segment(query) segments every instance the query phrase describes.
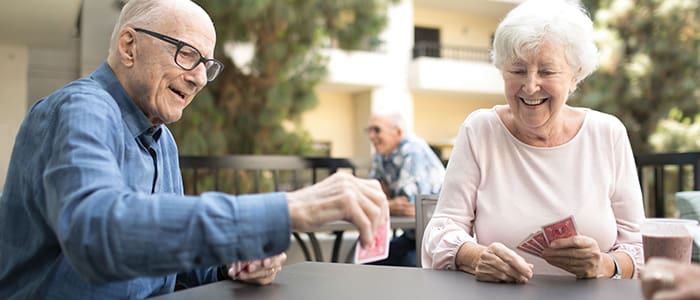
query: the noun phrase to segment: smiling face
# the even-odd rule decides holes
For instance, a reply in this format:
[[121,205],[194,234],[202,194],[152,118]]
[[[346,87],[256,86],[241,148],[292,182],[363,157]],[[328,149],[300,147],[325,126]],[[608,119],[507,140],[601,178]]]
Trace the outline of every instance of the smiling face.
[[390,118],[386,116],[374,115],[370,117],[369,123],[367,128],[370,141],[374,147],[376,152],[388,156],[396,149],[397,149],[403,137],[403,133],[401,129],[392,123]]
[[[194,69],[187,71],[177,65],[174,60],[177,46],[142,32],[136,32],[132,27],[127,27],[122,30],[120,37],[120,45],[125,42],[132,52],[133,57],[127,70],[127,74],[121,80],[129,94],[154,125],[171,123],[180,119],[183,111],[191,102],[195,96],[207,83],[206,69],[204,64],[200,64]],[[164,15],[168,16],[162,22],[141,26],[145,29],[159,33],[179,40],[191,45],[199,51],[203,57],[212,57],[215,44],[215,33],[214,28],[207,14],[195,4],[188,1],[177,1],[177,4],[173,4]]]
[[573,71],[567,62],[564,47],[550,42],[545,42],[526,58],[517,59],[503,65],[502,73],[505,84],[506,96],[512,115],[514,125],[518,128],[530,131],[538,131],[551,126],[556,126],[560,114],[570,94],[577,87]]

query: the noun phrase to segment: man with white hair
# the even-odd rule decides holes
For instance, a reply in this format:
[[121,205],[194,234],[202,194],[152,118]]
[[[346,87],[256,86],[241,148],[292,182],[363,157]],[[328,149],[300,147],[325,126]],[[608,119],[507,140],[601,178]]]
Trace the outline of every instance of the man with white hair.
[[374,228],[383,222],[387,212],[387,201],[378,182],[338,173],[314,185],[294,192],[236,196],[220,193],[205,193],[199,196],[184,196],[176,143],[166,125],[180,119],[183,110],[200,90],[222,70],[223,64],[213,59],[216,37],[212,21],[203,9],[189,0],[130,0],[124,7],[114,30],[107,60],[89,76],[73,82],[37,102],[30,110],[17,135],[6,182],[0,203],[0,299],[140,299],[173,291],[177,273],[183,273],[183,283],[194,284],[212,282],[227,275],[218,276],[216,266],[242,261],[248,265],[242,270],[228,268],[228,276],[258,284],[270,284],[286,259],[284,252],[289,247],[291,231],[311,231],[329,221],[346,220],[358,226],[361,243],[366,246],[373,240]]
[[[367,132],[375,151],[372,160],[372,167],[368,177],[379,179],[389,200],[390,215],[395,216],[415,216],[415,199],[418,194],[430,194],[437,195],[440,191],[445,172],[445,168],[440,160],[424,140],[412,134],[407,130],[405,121],[401,114],[393,112],[377,113],[370,116]],[[389,258],[373,264],[404,266],[415,266],[415,230],[409,229],[402,235],[391,240]]]

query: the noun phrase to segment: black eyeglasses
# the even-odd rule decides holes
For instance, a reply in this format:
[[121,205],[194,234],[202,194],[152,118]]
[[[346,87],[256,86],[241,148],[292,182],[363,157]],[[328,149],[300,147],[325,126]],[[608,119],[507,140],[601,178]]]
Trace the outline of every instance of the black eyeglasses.
[[381,128],[377,126],[371,126],[367,128],[364,130],[368,133],[370,133],[372,132],[376,134],[382,133],[381,132]]
[[222,63],[214,59],[204,58],[198,50],[190,44],[168,36],[155,32],[140,28],[134,28],[135,31],[145,33],[151,36],[172,44],[176,46],[176,52],[175,50],[174,60],[177,65],[187,71],[195,69],[201,62],[205,65],[207,78],[208,81],[212,81],[217,77],[224,67]]

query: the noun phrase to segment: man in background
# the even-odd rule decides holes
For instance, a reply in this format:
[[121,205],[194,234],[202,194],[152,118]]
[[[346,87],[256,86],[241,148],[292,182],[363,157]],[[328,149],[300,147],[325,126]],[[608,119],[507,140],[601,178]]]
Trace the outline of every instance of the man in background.
[[[445,171],[444,167],[441,161],[424,140],[412,134],[407,130],[405,121],[400,113],[371,114],[367,130],[370,140],[374,148],[375,152],[372,158],[372,166],[368,176],[380,181],[389,201],[389,208],[391,216],[415,216],[415,205],[416,197],[421,194],[430,194],[437,195],[440,191]],[[389,257],[373,264],[403,266],[415,266],[416,261],[415,236],[415,229],[406,229],[404,233],[391,241]]]

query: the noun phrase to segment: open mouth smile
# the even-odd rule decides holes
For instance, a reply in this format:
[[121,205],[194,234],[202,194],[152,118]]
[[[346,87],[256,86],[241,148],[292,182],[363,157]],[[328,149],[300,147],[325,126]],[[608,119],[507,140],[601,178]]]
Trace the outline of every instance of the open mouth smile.
[[172,87],[168,88],[174,93],[180,97],[180,98],[185,99],[187,95],[187,94],[179,90]]
[[549,98],[530,99],[523,98],[519,98],[525,105],[530,106],[536,106],[542,104],[548,100]]

